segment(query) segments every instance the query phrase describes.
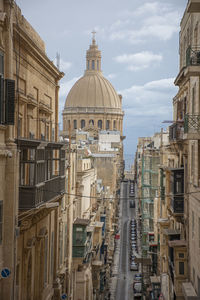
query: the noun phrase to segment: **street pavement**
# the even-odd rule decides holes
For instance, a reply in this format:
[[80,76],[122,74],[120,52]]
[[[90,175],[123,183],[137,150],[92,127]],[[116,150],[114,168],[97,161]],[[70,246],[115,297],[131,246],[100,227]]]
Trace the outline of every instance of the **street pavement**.
[[112,285],[111,297],[109,298],[112,300],[134,300],[133,291],[133,275],[137,272],[130,271],[130,262],[129,258],[130,248],[130,240],[129,231],[130,221],[135,215],[135,209],[129,207],[129,182],[121,182],[120,206],[120,214],[121,220],[119,224],[119,229],[120,239],[117,244],[115,253],[114,258],[113,272]]

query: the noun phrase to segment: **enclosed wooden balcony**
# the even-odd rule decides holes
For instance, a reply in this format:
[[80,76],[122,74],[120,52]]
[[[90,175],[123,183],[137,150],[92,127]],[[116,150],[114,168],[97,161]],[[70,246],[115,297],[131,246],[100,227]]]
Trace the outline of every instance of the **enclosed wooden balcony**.
[[200,138],[200,115],[192,115],[186,114],[184,120],[184,139],[191,140],[199,140]]
[[48,143],[36,140],[18,139],[17,141],[18,147],[20,151],[20,173],[19,196],[19,209],[23,210],[36,208],[48,202],[56,199],[63,195],[65,191],[65,151],[63,148],[63,144],[59,143]]
[[175,215],[179,216],[184,214],[184,168],[180,168],[176,169],[172,169],[171,172],[171,201],[170,206],[171,212]]
[[169,128],[169,140],[171,143],[178,142],[183,140],[184,130],[184,128],[183,121],[176,121],[178,122],[174,122]]
[[73,249],[72,254],[73,258],[81,258],[85,264],[86,263],[89,262],[92,256],[92,229],[89,225],[90,220],[88,219],[81,219],[77,218],[74,222],[73,227]]

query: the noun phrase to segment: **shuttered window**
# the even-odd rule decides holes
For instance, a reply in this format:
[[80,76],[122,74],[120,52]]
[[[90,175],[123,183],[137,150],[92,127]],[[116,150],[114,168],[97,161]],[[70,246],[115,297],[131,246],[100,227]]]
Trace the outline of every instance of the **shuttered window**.
[[10,79],[6,79],[5,82],[5,114],[5,120],[6,124],[10,125],[14,125],[14,121],[15,105],[15,81]]
[[1,199],[0,204],[0,245],[2,243],[3,235],[3,227],[2,229],[3,225],[3,202]]

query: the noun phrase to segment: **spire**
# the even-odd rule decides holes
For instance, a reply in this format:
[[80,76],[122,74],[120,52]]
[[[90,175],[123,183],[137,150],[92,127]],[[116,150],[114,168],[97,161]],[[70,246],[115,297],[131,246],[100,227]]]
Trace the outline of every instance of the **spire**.
[[96,33],[93,29],[92,33],[93,37],[92,35],[92,44],[95,45],[96,45],[95,35]]
[[98,48],[98,44],[97,46],[95,37],[96,33],[93,29],[92,34],[92,43],[87,51],[86,56],[86,69],[85,74],[93,72],[96,72],[101,73],[101,52]]

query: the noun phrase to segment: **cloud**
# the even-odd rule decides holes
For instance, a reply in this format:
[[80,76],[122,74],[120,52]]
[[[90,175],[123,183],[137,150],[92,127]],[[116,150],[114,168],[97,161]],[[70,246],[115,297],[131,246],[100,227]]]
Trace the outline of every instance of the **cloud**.
[[123,63],[128,64],[127,70],[136,71],[145,69],[149,67],[153,64],[156,63],[161,62],[163,58],[161,54],[153,54],[152,52],[146,51],[142,51],[142,52],[131,54],[125,54],[115,57],[114,60],[119,63]]
[[113,73],[110,74],[106,76],[104,76],[108,79],[113,79],[117,77],[117,74]]
[[60,86],[60,91],[59,93],[60,97],[67,96],[67,95],[72,87],[78,79],[80,79],[81,76],[77,77],[75,77],[68,81],[66,81],[62,80]]
[[[172,98],[176,93],[177,89],[173,83],[175,78],[166,78],[168,79],[163,79],[155,81],[148,82],[143,85],[134,85],[127,89],[118,92],[123,95],[123,108],[125,111],[125,117],[132,119],[131,124],[134,119],[134,124],[138,122],[145,122],[145,119],[150,117],[155,119],[159,119],[160,121],[164,118],[170,118],[172,111]],[[142,118],[142,121],[139,119]]]
[[166,41],[172,38],[173,34],[179,32],[179,21],[181,16],[173,6],[165,3],[160,3],[155,1],[151,3],[146,3],[142,5],[134,11],[126,11],[121,15],[121,19],[119,19],[112,24],[108,30],[108,35],[111,40],[125,40],[132,44],[145,43],[148,39],[153,38],[160,39],[158,40]]
[[[71,62],[65,61],[61,58],[59,63],[60,65],[59,69],[62,71],[64,71],[64,72],[69,70],[71,68],[72,64]],[[54,59],[54,64],[57,65],[57,58]]]

